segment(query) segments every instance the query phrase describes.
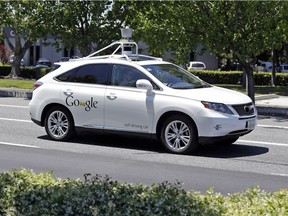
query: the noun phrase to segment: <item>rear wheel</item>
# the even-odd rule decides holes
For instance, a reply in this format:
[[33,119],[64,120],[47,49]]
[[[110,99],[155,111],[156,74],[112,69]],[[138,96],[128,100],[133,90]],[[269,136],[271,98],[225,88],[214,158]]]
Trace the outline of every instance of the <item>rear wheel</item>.
[[168,118],[164,123],[161,130],[161,140],[164,147],[171,153],[186,154],[190,153],[195,150],[198,146],[197,132],[195,127],[191,120],[181,115],[176,115]]
[[45,129],[47,134],[53,139],[63,141],[70,139],[73,136],[74,132],[74,124],[73,119],[70,113],[63,107],[59,106],[55,106],[50,109],[47,113],[45,119]]

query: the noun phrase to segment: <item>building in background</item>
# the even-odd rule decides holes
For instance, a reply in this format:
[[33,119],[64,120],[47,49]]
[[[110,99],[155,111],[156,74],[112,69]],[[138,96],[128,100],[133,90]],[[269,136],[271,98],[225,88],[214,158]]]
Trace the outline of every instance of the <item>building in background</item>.
[[[53,43],[54,41],[53,37],[48,37],[46,41],[42,39],[40,39],[31,46],[27,51],[24,56],[23,61],[24,61],[24,65],[28,66],[32,66],[37,64],[37,62],[40,58],[44,58],[49,60],[53,63],[58,61],[63,57],[71,57],[80,53],[75,52],[74,49],[66,49],[64,46],[59,49],[61,50],[57,50],[55,46],[49,45],[45,45],[45,43],[43,42],[49,43]],[[4,28],[5,33],[8,37],[10,41],[14,46],[15,44],[15,40],[13,40],[15,37],[14,31],[10,28],[6,27],[7,28]],[[10,49],[8,44],[6,40],[4,42],[4,46],[9,49]],[[21,40],[21,43],[24,43],[24,40]]]
[[[61,60],[62,59],[66,59],[66,57],[81,56],[80,51],[72,49],[66,49],[63,45],[58,51],[56,47],[47,44],[51,44],[55,41],[53,37],[48,37],[45,42],[44,39],[40,39],[31,46],[27,51],[24,56],[23,61],[25,66],[35,66],[40,58],[44,58],[49,60],[53,63]],[[218,70],[218,61],[216,57],[212,55],[207,51],[200,55],[196,54],[203,48],[199,45],[197,48],[195,53],[190,54],[189,61],[199,61],[204,62],[208,70]],[[12,28],[7,27],[3,29],[13,45],[15,45],[15,40],[12,39],[16,37],[12,29]],[[144,42],[139,42],[138,44],[142,54],[148,54],[148,47]],[[166,60],[171,59],[171,55],[168,51],[162,58]],[[9,49],[7,41],[5,40],[4,46]],[[24,44],[24,39],[20,42]]]

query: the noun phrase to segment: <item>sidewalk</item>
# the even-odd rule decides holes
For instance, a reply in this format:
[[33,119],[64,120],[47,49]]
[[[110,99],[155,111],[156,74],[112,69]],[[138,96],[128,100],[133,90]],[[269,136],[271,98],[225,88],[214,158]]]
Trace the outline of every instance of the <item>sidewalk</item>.
[[256,96],[255,98],[255,102],[258,113],[258,114],[262,115],[277,116],[283,116],[288,117],[288,96],[280,96],[272,94],[270,95],[266,95]]
[[[272,94],[268,95],[255,96],[256,106],[259,115],[277,116],[281,116],[288,117],[288,96],[280,96]],[[13,97],[26,98],[31,99],[32,97],[32,90],[27,90],[12,88],[0,88],[0,97]]]

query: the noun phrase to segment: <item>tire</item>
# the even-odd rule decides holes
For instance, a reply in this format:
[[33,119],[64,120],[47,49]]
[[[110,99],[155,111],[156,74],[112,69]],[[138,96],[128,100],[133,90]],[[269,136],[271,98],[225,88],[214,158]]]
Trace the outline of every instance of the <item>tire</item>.
[[196,128],[192,122],[191,120],[184,116],[180,115],[173,115],[175,116],[170,116],[163,124],[161,130],[161,140],[163,145],[168,152],[179,154],[186,154],[191,153],[191,152],[196,150],[198,146],[198,134]]
[[45,117],[45,129],[48,136],[55,140],[61,141],[65,141],[69,139],[73,136],[74,132],[74,122],[72,116],[69,111],[63,107],[59,106],[55,106],[50,109],[47,113]]

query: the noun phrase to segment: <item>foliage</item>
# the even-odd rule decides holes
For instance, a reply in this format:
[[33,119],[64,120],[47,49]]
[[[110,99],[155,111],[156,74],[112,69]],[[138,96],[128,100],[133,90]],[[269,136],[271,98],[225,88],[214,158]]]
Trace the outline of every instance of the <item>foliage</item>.
[[[32,67],[22,67],[20,68],[19,77],[17,78],[30,79],[38,79],[40,78],[51,71],[54,68],[46,67],[38,67],[40,68]],[[9,74],[11,70],[11,66],[9,65],[3,65],[5,66],[0,66],[0,77],[5,77]],[[17,82],[17,80],[14,81]]]
[[83,1],[73,0],[71,1],[59,1],[56,5],[56,7],[53,13],[54,28],[49,31],[55,37],[56,41],[55,45],[58,46],[63,45],[67,48],[78,48],[83,56],[88,55],[91,51],[97,47],[98,49],[109,44],[116,39],[120,39],[120,30],[123,23],[123,18],[124,14],[122,10],[119,2],[114,2],[112,7],[112,0],[98,1],[91,1],[85,0]]
[[5,48],[4,46],[0,44],[0,63],[5,64],[9,62],[9,58],[10,54],[9,49]]
[[0,67],[0,76],[5,76],[9,75],[9,74],[11,71],[11,66],[9,65],[3,65],[1,66]]
[[191,73],[197,76],[203,80],[209,83],[214,84],[238,84],[243,81],[242,80],[243,73],[239,71],[232,71],[228,72],[218,71],[212,71],[204,70],[206,71],[200,70],[192,70]]
[[180,183],[172,184],[165,182],[148,186],[140,184],[131,184],[127,183],[121,184],[116,181],[112,181],[109,177],[93,176],[86,174],[84,180],[63,179],[55,178],[53,172],[37,174],[30,170],[23,169],[21,170],[13,170],[6,172],[0,174],[0,215],[84,215],[144,215],[206,215],[286,215],[288,210],[288,190],[286,189],[273,193],[261,191],[259,187],[250,188],[245,191],[225,196],[210,189],[205,195],[194,191],[186,191],[182,189]]
[[11,215],[109,215],[190,215],[203,215],[212,214],[214,210],[204,206],[201,201],[198,201],[196,196],[192,193],[188,195],[181,187],[180,184],[173,185],[166,182],[159,184],[154,184],[149,187],[139,184],[134,185],[126,183],[122,184],[116,181],[111,181],[109,177],[101,177],[97,175],[93,177],[86,175],[84,181],[68,179],[64,180],[54,178],[53,173],[46,173],[36,174],[29,170],[21,170],[19,171],[13,170],[0,174],[0,214]]
[[[213,84],[241,84],[243,81],[243,73],[239,71],[212,71],[204,70],[206,71],[200,70],[198,71],[196,70],[189,71],[206,82]],[[259,86],[270,85],[271,87],[271,73],[267,72],[255,72],[254,75],[255,85],[261,85]],[[277,85],[282,86],[287,86],[288,84],[288,73],[276,73],[276,79]]]
[[21,0],[17,1],[0,1],[0,12],[1,26],[10,27],[14,31],[15,37],[13,38],[8,37],[7,33],[4,30],[4,36],[11,50],[14,54],[14,59],[10,76],[15,77],[19,75],[20,69],[20,63],[25,53],[38,39],[47,37],[48,33],[51,28],[51,15],[53,11],[55,3],[54,1],[36,1]]
[[148,45],[153,52],[163,54],[163,48],[167,50],[171,50],[177,63],[182,65],[187,63],[187,54],[195,50],[196,44],[201,44],[215,56],[238,61],[241,65],[248,77],[248,94],[254,101],[254,83],[252,66],[256,64],[256,56],[269,49],[281,48],[283,42],[286,42],[287,32],[287,22],[282,21],[287,17],[286,8],[288,2],[278,1],[222,1],[189,1],[141,2],[135,1],[126,3],[131,12],[127,22],[137,31],[136,35],[139,35]]

